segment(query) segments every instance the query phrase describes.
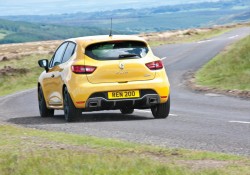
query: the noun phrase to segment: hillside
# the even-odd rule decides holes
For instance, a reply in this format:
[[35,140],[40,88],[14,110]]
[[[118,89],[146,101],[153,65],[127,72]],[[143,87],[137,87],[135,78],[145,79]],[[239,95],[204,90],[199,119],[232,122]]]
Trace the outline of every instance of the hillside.
[[250,9],[250,2],[241,0],[231,0],[227,1],[213,1],[196,3],[192,3],[160,6],[160,4],[147,8],[136,8],[108,10],[110,11],[101,10],[93,12],[83,12],[43,15],[28,15],[6,16],[0,16],[0,40],[0,44],[7,43],[15,43],[46,40],[57,40],[74,37],[92,35],[108,34],[110,27],[110,18],[113,17],[113,26],[114,34],[134,34],[175,30],[181,30],[189,28],[211,27],[215,25],[221,25],[242,22],[246,22],[250,21],[250,17],[249,13]]
[[109,31],[104,29],[102,29],[95,27],[74,27],[57,25],[47,24],[30,23],[26,22],[17,22],[6,20],[0,19],[0,44],[9,43],[18,43],[35,41],[50,40],[54,40],[63,39],[80,36],[96,35],[109,33]]
[[90,12],[78,11],[71,13],[43,15],[29,15],[7,16],[3,16],[2,18],[15,21],[25,21],[34,23],[57,24],[71,26],[89,27],[90,26],[105,29],[110,29],[110,18],[113,17],[113,28],[122,34],[127,33],[131,33],[136,34],[144,32],[157,32],[169,30],[177,30],[189,28],[208,27],[219,24],[225,24],[239,22],[246,22],[250,20],[249,12],[250,10],[250,2],[242,0],[228,0],[226,1],[214,1],[195,3],[191,3],[172,5],[160,5],[160,1],[157,7],[155,3],[152,7],[144,8],[137,8],[133,7],[125,9],[118,9],[106,11],[102,9],[94,12]]

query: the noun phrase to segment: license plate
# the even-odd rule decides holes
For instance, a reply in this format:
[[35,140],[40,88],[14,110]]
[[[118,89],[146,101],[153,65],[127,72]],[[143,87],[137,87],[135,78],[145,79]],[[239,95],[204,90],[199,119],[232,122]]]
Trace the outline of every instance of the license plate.
[[119,99],[132,98],[136,98],[140,97],[140,93],[139,90],[131,90],[127,91],[120,91],[108,92],[108,99]]

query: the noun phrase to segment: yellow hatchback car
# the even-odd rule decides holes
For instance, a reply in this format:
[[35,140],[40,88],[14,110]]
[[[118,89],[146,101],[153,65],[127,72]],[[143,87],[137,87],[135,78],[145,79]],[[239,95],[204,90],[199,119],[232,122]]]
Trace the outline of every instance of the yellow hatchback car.
[[64,110],[65,118],[68,122],[74,121],[80,117],[84,111],[115,110],[119,109],[122,114],[132,114],[135,109],[151,109],[152,113],[155,118],[165,118],[169,115],[170,107],[170,85],[162,61],[152,53],[152,51],[144,39],[136,36],[124,35],[110,36],[92,36],[69,39],[63,42],[58,48],[49,63],[48,59],[38,60],[39,66],[46,69],[41,74],[38,81],[38,94],[39,108],[41,117],[49,117],[54,115],[54,110]]

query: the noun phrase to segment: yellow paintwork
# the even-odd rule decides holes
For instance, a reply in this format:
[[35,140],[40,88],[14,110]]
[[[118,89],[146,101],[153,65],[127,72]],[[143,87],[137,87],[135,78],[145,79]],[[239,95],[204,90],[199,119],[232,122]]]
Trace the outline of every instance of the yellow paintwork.
[[[151,80],[155,78],[155,71],[152,71],[148,69],[145,65],[145,64],[149,62],[149,59],[153,57],[152,56],[151,57],[149,53],[146,57],[138,59],[128,59],[104,61],[101,61],[95,60],[87,56],[85,56],[85,64],[88,65],[94,65],[98,67],[94,73],[87,76],[89,81],[92,83],[100,83],[121,82],[126,81],[147,80]],[[121,70],[118,65],[122,63],[125,65],[125,69]],[[145,74],[147,74],[147,77],[145,77]]]
[[[88,45],[99,42],[122,40],[142,41],[146,43],[145,39],[134,36],[122,35],[112,36],[113,37],[105,36],[93,36],[69,39],[65,41],[71,41],[77,44],[76,51],[68,61],[52,68],[46,73],[45,71],[41,74],[38,81],[43,90],[46,103],[48,108],[63,109],[63,86],[66,86],[74,103],[77,108],[85,108],[85,104],[91,94],[98,92],[124,91],[129,90],[154,89],[160,97],[163,96],[168,97],[166,98],[160,98],[160,102],[164,103],[167,101],[170,91],[170,85],[164,68],[159,70],[153,71],[149,70],[145,65],[145,64],[153,61],[160,60],[158,57],[154,56],[149,46],[148,45],[149,51],[144,58],[136,59],[128,59],[108,61],[100,61],[92,59],[85,55],[85,49]],[[71,71],[71,65],[85,65],[96,66],[97,68],[91,75],[82,74],[76,74]],[[119,70],[119,65],[122,61],[125,65],[125,70]],[[98,69],[101,63],[103,68]],[[51,78],[52,74],[55,75],[53,79]],[[141,78],[144,80],[136,80]],[[140,69],[137,69],[139,65]]]

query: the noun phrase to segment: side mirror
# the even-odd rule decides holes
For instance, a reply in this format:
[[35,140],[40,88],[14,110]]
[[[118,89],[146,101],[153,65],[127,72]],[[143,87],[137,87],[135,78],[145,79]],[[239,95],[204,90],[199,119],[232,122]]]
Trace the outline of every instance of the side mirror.
[[43,59],[38,61],[39,66],[45,69],[47,73],[49,69],[48,70],[49,63],[47,59]]

